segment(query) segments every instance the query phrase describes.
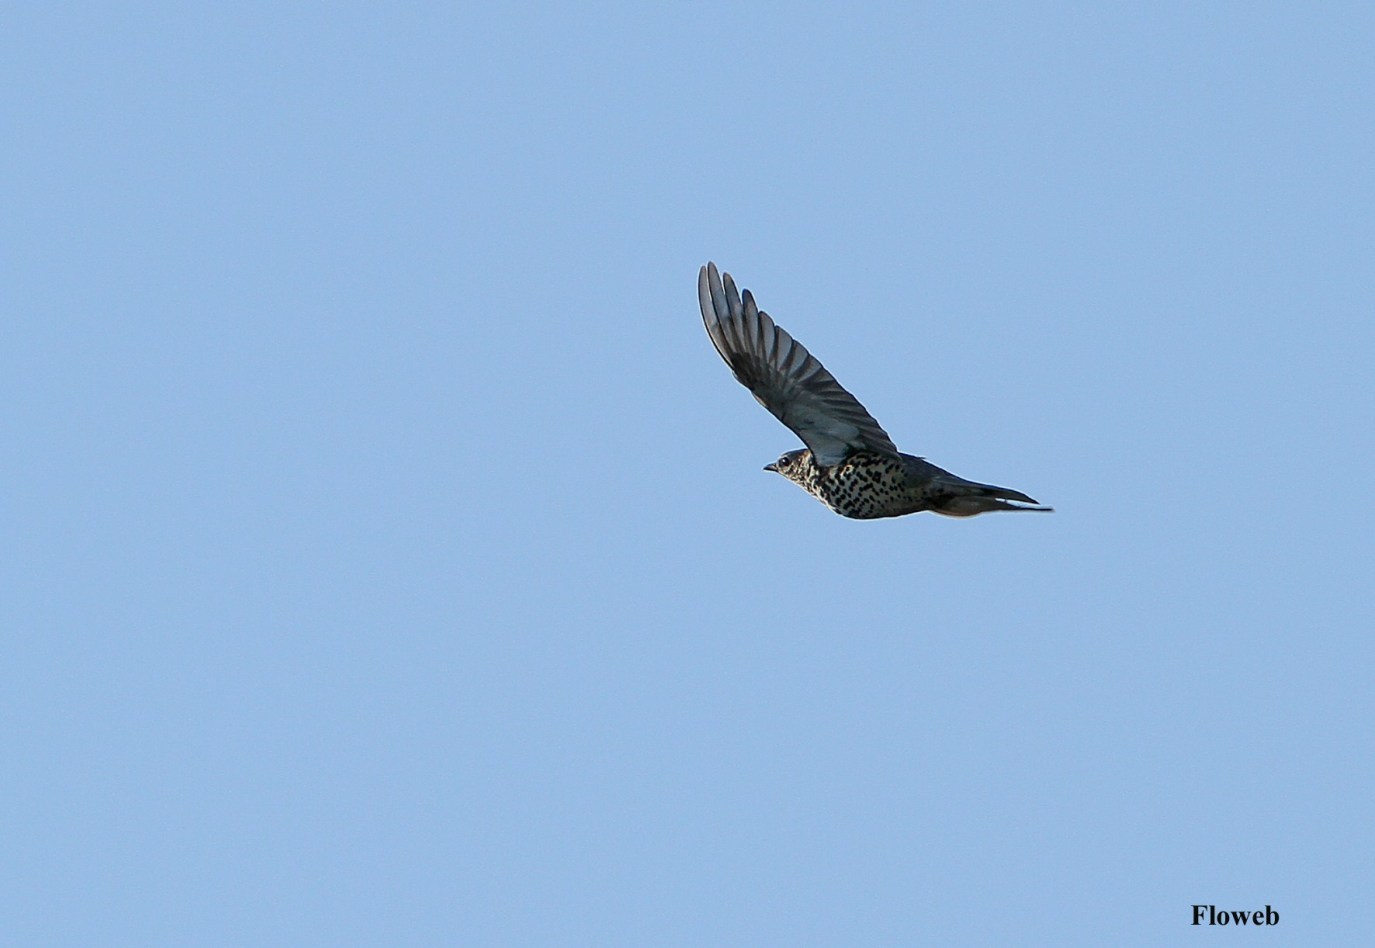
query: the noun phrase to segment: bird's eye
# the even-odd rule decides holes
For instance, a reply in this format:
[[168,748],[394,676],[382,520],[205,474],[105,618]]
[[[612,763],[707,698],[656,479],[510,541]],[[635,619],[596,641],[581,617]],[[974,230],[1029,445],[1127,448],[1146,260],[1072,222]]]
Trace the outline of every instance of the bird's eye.
[[786,456],[782,456],[777,463],[777,465],[780,469],[787,468],[790,464],[790,459]]

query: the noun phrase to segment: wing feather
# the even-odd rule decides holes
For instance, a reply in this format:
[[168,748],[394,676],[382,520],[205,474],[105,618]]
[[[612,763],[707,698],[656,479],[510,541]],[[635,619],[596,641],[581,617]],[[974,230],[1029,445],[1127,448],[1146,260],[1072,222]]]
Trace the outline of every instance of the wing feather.
[[742,297],[729,273],[722,276],[710,261],[699,273],[699,301],[706,329],[716,349],[738,380],[750,390],[758,402],[798,435],[822,466],[834,466],[855,450],[895,455],[899,453],[888,435],[862,405],[798,342],[759,309],[749,290]]

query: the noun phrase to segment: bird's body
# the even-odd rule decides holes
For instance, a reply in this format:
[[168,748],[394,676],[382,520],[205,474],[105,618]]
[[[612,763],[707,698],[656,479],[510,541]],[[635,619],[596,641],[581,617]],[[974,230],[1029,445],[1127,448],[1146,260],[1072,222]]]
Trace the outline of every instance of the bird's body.
[[699,298],[704,322],[713,343],[738,380],[751,390],[757,400],[801,438],[808,448],[788,452],[766,467],[798,484],[837,513],[854,519],[877,519],[930,510],[948,516],[965,517],[996,510],[1050,510],[1019,491],[965,480],[920,458],[899,452],[883,429],[863,407],[805,348],[758,309],[748,289],[742,298],[729,274],[722,279],[713,263],[708,263],[699,274]]
[[854,452],[838,465],[823,467],[816,463],[808,449],[787,453],[765,469],[781,474],[801,486],[839,515],[855,519],[875,519],[929,511],[955,517],[964,517],[996,509],[1016,510],[1041,509],[1036,507],[1021,507],[1005,502],[1011,500],[1032,504],[1036,502],[1020,492],[965,480],[918,457],[904,454],[891,455],[862,451]]

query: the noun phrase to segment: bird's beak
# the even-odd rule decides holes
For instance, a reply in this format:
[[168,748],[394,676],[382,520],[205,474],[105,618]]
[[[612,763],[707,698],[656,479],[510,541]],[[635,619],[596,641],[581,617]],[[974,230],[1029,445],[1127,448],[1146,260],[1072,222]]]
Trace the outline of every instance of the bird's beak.
[[776,463],[770,463],[763,468],[764,471],[777,473],[778,471]]

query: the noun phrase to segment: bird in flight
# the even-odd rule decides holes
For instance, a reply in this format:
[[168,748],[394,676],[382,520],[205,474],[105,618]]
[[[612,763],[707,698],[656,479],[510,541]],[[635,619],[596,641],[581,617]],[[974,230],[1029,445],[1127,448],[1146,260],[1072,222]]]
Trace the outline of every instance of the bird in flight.
[[721,275],[710,261],[699,272],[699,300],[705,327],[714,345],[735,376],[760,403],[801,439],[807,448],[787,452],[764,468],[793,481],[842,516],[858,519],[877,519],[927,511],[954,517],[966,517],[997,510],[1051,511],[1020,491],[965,480],[918,457],[901,453],[875,419],[810,353],[758,307],[749,289],[741,296],[730,274]]

